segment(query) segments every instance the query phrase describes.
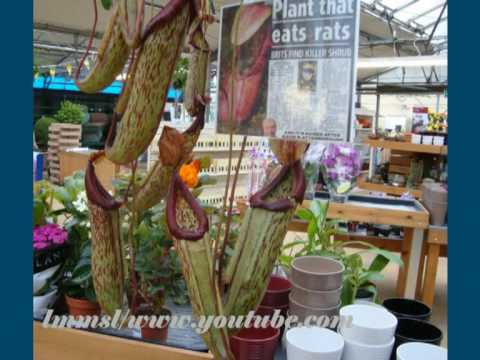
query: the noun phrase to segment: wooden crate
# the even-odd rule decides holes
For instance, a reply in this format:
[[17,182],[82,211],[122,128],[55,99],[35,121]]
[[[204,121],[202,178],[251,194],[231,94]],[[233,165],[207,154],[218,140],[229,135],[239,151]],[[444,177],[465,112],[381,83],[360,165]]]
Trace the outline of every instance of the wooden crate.
[[80,146],[81,134],[81,125],[57,123],[52,123],[49,128],[48,153],[47,159],[48,159],[50,174],[50,181],[58,184],[63,180],[60,175],[60,164],[59,153],[66,149]]
[[[65,177],[69,176],[78,171],[85,171],[87,166],[89,157],[89,155],[95,151],[92,150],[88,151],[59,151],[59,170],[58,177],[60,182],[63,182]],[[99,180],[107,190],[113,190],[112,180],[116,177],[120,170],[120,166],[115,164],[107,159],[103,158],[95,162],[95,172]]]

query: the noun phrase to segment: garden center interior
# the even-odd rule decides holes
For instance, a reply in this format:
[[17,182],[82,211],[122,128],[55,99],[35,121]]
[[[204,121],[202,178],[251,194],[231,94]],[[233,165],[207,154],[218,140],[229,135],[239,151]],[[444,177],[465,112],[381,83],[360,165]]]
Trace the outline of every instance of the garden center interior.
[[[448,12],[447,0],[185,0],[34,0],[33,61],[33,182],[34,352],[37,359],[165,359],[412,360],[447,359],[448,181]],[[261,330],[224,324],[201,333],[191,323],[181,327],[170,320],[155,327],[142,321],[138,327],[127,325],[126,316],[187,316],[194,320],[202,316],[242,316],[251,311],[262,316],[280,315],[303,323],[310,316],[340,319],[338,324],[303,326],[296,323],[275,327],[273,321]],[[49,326],[66,314],[74,316],[110,315],[108,326],[88,325],[86,330],[63,324],[59,330]],[[110,322],[117,315],[125,321],[121,325]]]

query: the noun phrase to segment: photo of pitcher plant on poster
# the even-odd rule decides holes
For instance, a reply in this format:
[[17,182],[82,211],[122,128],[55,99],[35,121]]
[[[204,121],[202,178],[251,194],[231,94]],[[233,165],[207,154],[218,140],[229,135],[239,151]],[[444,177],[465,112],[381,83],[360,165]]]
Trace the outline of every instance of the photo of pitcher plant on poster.
[[233,107],[233,115],[234,133],[238,133],[250,135],[258,135],[275,136],[275,120],[266,118],[266,105],[269,52],[271,48],[271,7],[263,3],[257,3],[248,5],[228,7],[222,8],[222,18],[221,31],[222,35],[219,60],[219,78],[218,121],[217,128],[220,133],[228,133],[231,122],[229,108]]

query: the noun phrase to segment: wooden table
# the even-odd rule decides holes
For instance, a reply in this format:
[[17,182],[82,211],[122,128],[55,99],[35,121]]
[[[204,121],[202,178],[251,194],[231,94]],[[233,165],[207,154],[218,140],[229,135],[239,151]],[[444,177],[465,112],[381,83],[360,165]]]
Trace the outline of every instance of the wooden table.
[[[431,225],[426,232],[427,233],[426,240],[424,244],[422,256],[417,281],[417,298],[421,299],[423,302],[432,307],[434,302],[436,279],[439,257],[447,257],[448,243],[448,226],[435,226]],[[425,262],[425,255],[426,257],[426,265]]]
[[181,349],[143,341],[126,339],[121,337],[105,335],[89,331],[74,329],[62,328],[58,329],[52,328],[44,328],[40,322],[34,321],[34,358],[37,360],[82,360],[86,359],[93,360],[103,360],[107,359],[124,360],[138,360],[136,359],[149,360],[161,359],[170,360],[213,360],[212,354]]
[[[403,240],[373,237],[362,237],[362,240],[370,242],[385,249],[392,251],[399,251],[405,266],[399,272],[396,291],[398,296],[411,298],[415,297],[417,278],[422,252],[424,230],[428,227],[429,221],[429,213],[418,200],[407,200],[413,205],[409,207],[401,205],[397,206],[385,206],[378,202],[377,198],[362,196],[350,196],[349,200],[345,203],[335,203],[331,202],[328,211],[328,217],[334,219],[339,219],[347,221],[355,221],[374,224],[394,225],[404,227],[404,236]],[[295,231],[306,232],[307,227],[307,223],[301,220],[297,219],[292,221],[289,227],[289,231]],[[395,199],[388,199],[389,203],[406,204],[405,200]],[[308,207],[310,202],[307,199],[302,206]],[[361,198],[366,201],[354,201]],[[369,199],[374,202],[369,204]]]

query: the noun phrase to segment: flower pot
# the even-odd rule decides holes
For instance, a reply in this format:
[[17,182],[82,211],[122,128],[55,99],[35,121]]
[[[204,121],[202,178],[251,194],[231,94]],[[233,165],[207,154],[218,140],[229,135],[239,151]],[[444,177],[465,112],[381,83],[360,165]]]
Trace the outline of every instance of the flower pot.
[[294,283],[292,285],[292,299],[297,302],[307,306],[315,307],[320,308],[327,308],[332,307],[338,305],[341,296],[342,290],[342,286],[338,289],[327,291],[319,291],[306,289]]
[[292,263],[291,278],[291,282],[305,289],[320,291],[330,291],[339,289],[342,285],[343,273],[345,269],[344,265],[340,262],[327,257],[317,256],[302,256],[294,259]]
[[448,360],[448,354],[447,349],[434,345],[423,343],[412,342],[399,346],[396,353],[397,355],[397,360],[414,360],[418,359],[427,360]]
[[44,295],[40,296],[33,296],[33,310],[34,318],[43,318],[47,312],[49,308],[53,305],[57,298],[57,291],[56,289]]
[[[154,323],[152,321],[146,320],[142,321],[141,329],[141,335],[143,339],[164,342],[168,339],[168,328],[170,321],[171,315],[171,311],[167,309],[163,309],[160,314],[154,314],[151,310],[147,308],[143,308],[137,312],[137,316],[156,316]],[[162,315],[164,317],[160,323],[157,322]]]
[[[327,308],[322,308],[306,306],[297,302],[293,300],[291,294],[290,296],[289,315],[297,317],[299,322],[305,322],[307,318],[314,316],[317,318],[317,321],[321,321],[323,324],[326,320],[326,316],[328,319],[328,325],[333,319],[333,317],[338,316],[340,306],[341,306],[340,302],[335,306]],[[310,325],[315,325],[314,323],[310,323]],[[312,320],[312,318],[309,319]]]
[[287,304],[280,307],[274,307],[263,305],[259,305],[255,312],[256,315],[263,316],[270,316],[270,317],[274,314],[275,310],[280,310],[280,314],[283,316],[286,316],[288,311],[289,305],[290,304]]
[[374,293],[368,290],[363,288],[359,288],[357,292],[356,297],[355,303],[361,303],[361,304],[369,302],[372,303],[374,303],[375,299],[374,300],[375,295]]
[[261,305],[273,307],[282,307],[288,305],[289,301],[288,297],[291,290],[291,285],[290,281],[286,278],[275,275],[272,275],[269,282],[266,292],[262,300]]
[[231,348],[236,360],[273,360],[275,352],[280,334],[280,330],[269,326],[265,328],[245,328],[235,335],[230,338],[230,342]]
[[410,318],[420,320],[428,320],[431,315],[431,311],[430,307],[423,303],[419,301],[411,299],[401,298],[390,298],[383,301],[383,306],[392,313],[398,318]]
[[425,321],[407,318],[398,318],[398,324],[395,335],[395,344],[391,359],[394,360],[397,349],[402,345],[407,343],[416,342],[426,343],[436,345],[440,345],[443,335],[442,331],[435,326]]
[[78,299],[70,297],[65,294],[65,299],[67,304],[68,310],[70,315],[77,316],[96,315],[100,315],[100,309],[99,304],[90,301],[86,299]]
[[393,345],[393,341],[398,321],[395,316],[383,308],[374,306],[364,305],[354,305],[343,306],[340,310],[340,316],[345,319],[350,318],[352,322],[348,323],[340,324],[340,331],[346,341],[350,340],[355,343],[360,343],[364,345],[380,346],[391,344],[389,351],[391,352]]
[[342,359],[343,360],[388,360],[392,354],[392,350],[394,346],[395,339],[392,337],[388,342],[383,344],[377,345],[366,344],[358,341],[347,338],[343,336],[345,343]]
[[43,249],[35,249],[33,259],[33,273],[37,273],[53,267],[63,263],[68,256],[69,249],[67,244],[62,244],[60,245],[52,245],[47,248]]
[[287,359],[290,360],[339,360],[341,359],[345,343],[341,335],[331,330],[315,327],[296,327],[288,330],[285,337],[286,341]]

